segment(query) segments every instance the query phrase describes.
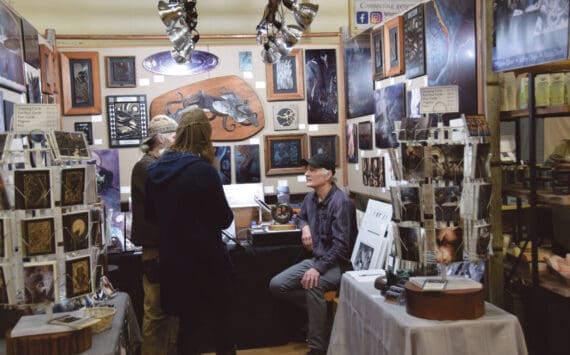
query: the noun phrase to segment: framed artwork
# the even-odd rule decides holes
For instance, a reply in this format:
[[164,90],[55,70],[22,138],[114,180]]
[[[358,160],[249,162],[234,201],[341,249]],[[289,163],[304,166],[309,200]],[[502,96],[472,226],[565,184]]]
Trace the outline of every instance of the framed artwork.
[[369,186],[369,181],[371,176],[370,163],[370,158],[368,157],[363,157],[362,160],[362,173],[363,185],[365,186]]
[[2,257],[2,258],[6,257],[6,242],[4,224],[4,219],[0,219],[0,257]]
[[142,65],[147,71],[158,74],[176,76],[184,76],[195,75],[208,72],[217,67],[219,63],[219,58],[214,54],[204,51],[196,50],[192,51],[192,55],[191,60],[185,63],[178,63],[172,58],[171,51],[163,51],[150,55],[143,60]]
[[335,49],[315,49],[311,50],[307,49],[305,53],[306,100],[307,104],[307,118],[309,124],[334,124],[338,123],[338,105],[336,51]]
[[384,54],[384,27],[380,26],[371,32],[371,44],[372,62],[373,80],[380,80],[385,77]]
[[41,83],[41,73],[39,69],[35,68],[31,65],[26,63],[25,65],[26,85],[27,103],[42,103],[40,81]]
[[37,69],[41,68],[40,67],[39,44],[38,31],[24,18],[22,18],[22,28],[24,43],[24,59],[26,63],[32,66]]
[[424,5],[420,4],[403,15],[404,19],[404,53],[406,73],[406,78],[411,79],[426,74],[425,65],[425,43],[424,20]]
[[298,105],[296,104],[287,104],[283,105],[278,105],[274,106],[274,130],[278,131],[283,130],[297,130],[299,126]]
[[356,123],[350,123],[346,122],[346,157],[348,163],[358,163],[358,127]]
[[256,183],[261,181],[259,146],[258,144],[253,144],[249,145],[235,145],[235,161],[236,179],[236,183]]
[[60,58],[61,62],[63,106],[63,115],[80,115],[101,114],[101,97],[100,93],[101,89],[99,71],[99,61],[98,52],[61,52]]
[[[475,1],[434,0],[424,3],[425,33],[426,51],[426,70],[429,87],[451,85],[457,85],[459,89],[459,112],[466,114],[477,114],[478,97],[477,74],[477,66],[476,11]],[[517,27],[513,27],[511,32],[517,37],[529,42],[533,52],[530,57],[537,58],[541,57],[546,53],[553,53],[558,51],[550,52],[546,45],[537,50],[537,43],[541,43],[540,39]],[[549,44],[561,41],[566,48],[564,52],[564,58],[567,58],[568,36],[568,29],[566,25],[558,38],[556,33],[549,33],[544,41]],[[513,41],[508,47],[510,53],[508,63],[522,63],[524,54],[518,51],[523,48],[518,43]],[[529,26],[533,32],[535,27],[532,20],[527,22],[517,19],[513,20],[510,13],[507,18],[511,26],[520,22],[522,26]],[[457,114],[445,114],[443,118],[445,122],[451,118],[456,118]],[[497,36],[495,41],[499,42],[499,34],[504,28],[495,27]],[[523,18],[528,15],[522,10],[516,9],[521,12]],[[497,8],[508,5],[498,2]],[[494,58],[492,69],[496,70]],[[471,52],[475,55],[465,55]]]
[[78,213],[62,214],[63,241],[64,247],[64,252],[70,252],[89,248],[89,212],[82,212]]
[[15,196],[15,209],[43,209],[52,207],[51,200],[51,187],[50,170],[14,170]]
[[141,143],[148,133],[148,124],[146,95],[135,95],[131,96],[106,96],[108,119],[109,143],[110,147],[138,147]]
[[67,206],[84,204],[85,178],[85,168],[72,168],[68,169],[61,169],[61,197],[60,206]]
[[373,93],[376,101],[376,109],[374,114],[375,138],[375,144],[377,148],[385,149],[386,148],[394,148],[398,146],[397,138],[397,134],[395,133],[396,121],[401,122],[406,115],[405,94],[405,83],[399,83],[378,89]]
[[81,132],[54,131],[53,135],[55,143],[54,146],[58,159],[90,159],[91,155],[87,145],[86,139],[83,133]]
[[65,268],[66,280],[66,298],[76,297],[85,294],[90,293],[92,288],[90,260],[90,256],[66,260]]
[[252,56],[252,52],[250,51],[241,51],[238,53],[239,59],[239,69],[241,72],[248,71],[253,71]]
[[51,218],[41,218],[21,220],[22,249],[24,256],[33,256],[50,254],[54,254],[56,245],[55,240],[55,232],[54,219],[50,217]]
[[372,148],[372,122],[368,121],[364,121],[366,122],[359,122],[358,125],[358,143],[359,149],[364,150],[371,150]]
[[372,78],[372,68],[370,31],[366,30],[343,43],[345,70],[345,87],[347,118],[354,118],[372,114],[374,111],[374,97],[373,93],[374,89]]
[[0,265],[0,304],[9,304],[8,294],[7,289],[6,279],[4,271],[4,267]]
[[75,122],[74,124],[74,128],[75,132],[83,132],[87,141],[89,145],[93,145],[93,133],[92,122]]
[[320,135],[316,136],[309,136],[310,150],[312,156],[316,154],[324,154],[335,158],[335,166],[339,166],[340,161],[339,146],[339,139],[338,135]]
[[215,146],[214,149],[216,159],[218,163],[218,172],[221,178],[222,184],[231,184],[231,164],[232,166],[231,157],[231,146]]
[[306,134],[292,134],[290,135],[285,135],[265,136],[265,167],[267,176],[277,175],[302,174],[305,169],[301,162],[302,159],[307,156],[306,138]]
[[291,51],[289,55],[280,57],[282,58],[274,64],[266,64],[267,96],[267,101],[304,100],[303,61],[303,52],[299,48]]
[[136,73],[135,56],[105,56],[106,80],[106,86],[109,88],[131,88],[136,87]]
[[57,268],[57,261],[51,261],[49,262],[45,262],[23,263],[25,294],[25,304],[48,303],[54,303],[59,301],[59,284]]
[[394,76],[403,74],[405,70],[404,53],[404,41],[403,18],[402,16],[397,16],[387,21],[384,25],[384,50],[385,56],[386,76]]
[[21,20],[4,2],[0,2],[0,56],[1,60],[0,71],[0,85],[12,90],[19,92],[25,92],[24,61]]

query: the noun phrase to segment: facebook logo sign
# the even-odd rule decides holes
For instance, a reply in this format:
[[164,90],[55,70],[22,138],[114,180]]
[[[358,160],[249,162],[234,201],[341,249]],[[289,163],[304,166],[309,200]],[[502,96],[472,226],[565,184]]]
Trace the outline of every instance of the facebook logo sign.
[[368,12],[360,11],[359,10],[356,14],[356,19],[357,24],[368,24]]

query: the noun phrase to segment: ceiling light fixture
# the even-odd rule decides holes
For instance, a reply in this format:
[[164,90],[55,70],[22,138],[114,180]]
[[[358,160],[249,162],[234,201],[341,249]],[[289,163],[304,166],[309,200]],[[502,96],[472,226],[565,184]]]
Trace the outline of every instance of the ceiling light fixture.
[[[261,55],[265,63],[274,63],[284,56],[288,55],[301,38],[304,31],[308,29],[318,11],[318,5],[309,3],[299,3],[298,0],[269,0],[265,8],[262,19],[256,28],[257,32],[257,43],[264,46]],[[286,25],[285,22],[286,9],[290,10],[298,25]]]
[[200,37],[198,31],[196,30],[198,14],[197,13],[195,0],[171,0],[168,2],[161,0],[158,3],[158,12],[161,19],[166,27],[167,36],[174,46],[171,52],[172,58],[178,63],[185,63],[191,60],[192,54]]

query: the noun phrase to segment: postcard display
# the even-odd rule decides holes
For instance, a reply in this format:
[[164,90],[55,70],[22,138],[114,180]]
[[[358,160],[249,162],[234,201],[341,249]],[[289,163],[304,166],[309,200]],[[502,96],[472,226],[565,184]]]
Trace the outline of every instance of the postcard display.
[[86,139],[83,133],[55,131],[45,132],[39,130],[24,134],[8,132],[0,135],[0,305],[24,305],[41,306],[81,296],[92,292],[95,286],[94,282],[99,254],[104,245],[105,234],[102,227],[103,207],[97,204],[96,166],[87,147]]
[[399,134],[399,157],[394,167],[399,178],[395,186],[390,187],[396,225],[394,236],[398,256],[401,261],[400,266],[413,269],[430,269],[439,263],[445,275],[445,265],[457,262],[478,261],[488,257],[491,238],[489,219],[489,208],[491,195],[490,172],[490,145],[487,141],[489,131],[484,116],[463,116],[451,122],[459,122],[453,127],[444,127],[441,123],[438,128],[413,129],[419,126],[402,121],[403,128]]
[[482,278],[481,264],[477,262],[488,257],[491,243],[489,212],[491,194],[490,173],[490,145],[486,138],[490,133],[484,116],[465,116],[449,121],[449,126],[443,126],[442,116],[437,114],[437,128],[420,124],[430,116],[416,119],[405,118],[398,134],[399,157],[393,167],[399,181],[390,189],[396,225],[394,239],[400,267],[415,270],[417,274],[431,275],[440,264],[440,276],[413,277],[405,284],[406,296],[406,311],[411,315],[423,318],[441,320],[474,319],[484,315],[484,293],[481,283],[461,277],[447,277],[457,270],[470,270],[466,274],[473,272]]

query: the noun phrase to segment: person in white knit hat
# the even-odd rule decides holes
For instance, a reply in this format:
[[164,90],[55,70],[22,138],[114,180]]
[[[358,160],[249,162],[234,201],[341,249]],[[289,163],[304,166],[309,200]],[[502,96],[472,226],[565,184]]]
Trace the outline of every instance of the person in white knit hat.
[[133,168],[131,177],[132,223],[131,241],[136,245],[142,246],[144,305],[142,355],[151,354],[176,354],[176,342],[178,330],[178,320],[164,313],[161,306],[160,287],[158,276],[158,253],[160,233],[156,226],[146,222],[145,214],[145,185],[147,178],[147,166],[156,160],[173,144],[178,123],[166,115],[158,115],[153,117],[149,125],[148,135],[142,142],[140,148],[144,154]]

